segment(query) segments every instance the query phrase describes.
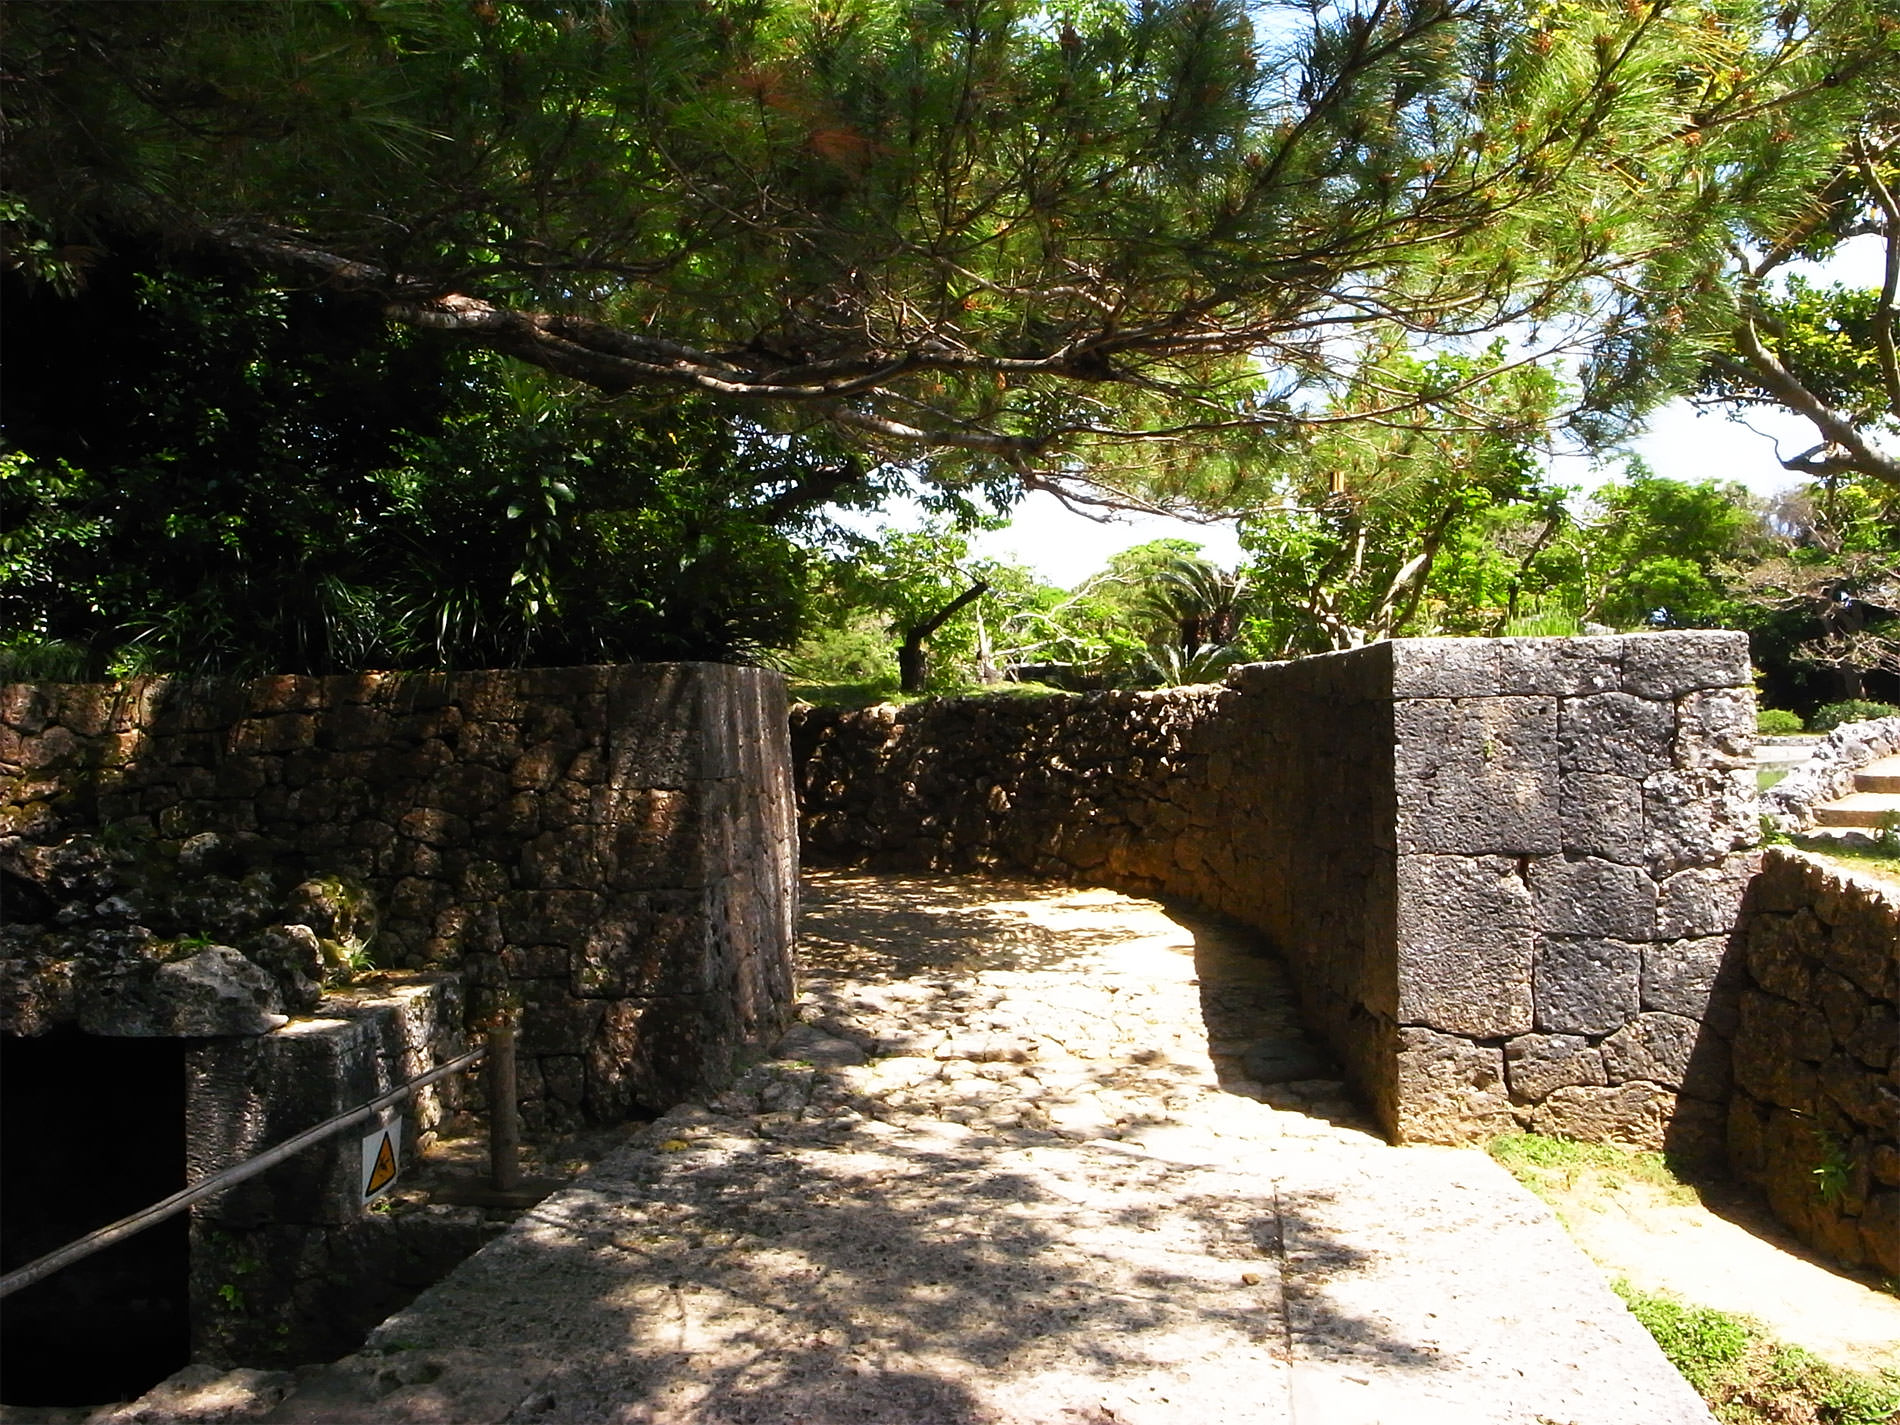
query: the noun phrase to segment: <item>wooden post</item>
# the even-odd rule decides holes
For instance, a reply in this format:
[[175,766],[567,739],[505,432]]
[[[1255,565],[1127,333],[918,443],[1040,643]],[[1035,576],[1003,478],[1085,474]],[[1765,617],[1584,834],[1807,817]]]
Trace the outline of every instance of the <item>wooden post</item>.
[[513,1192],[520,1187],[519,1149],[519,1129],[516,1092],[515,1030],[511,1020],[505,1017],[489,1032],[485,1068],[488,1097],[491,1185],[497,1192]]

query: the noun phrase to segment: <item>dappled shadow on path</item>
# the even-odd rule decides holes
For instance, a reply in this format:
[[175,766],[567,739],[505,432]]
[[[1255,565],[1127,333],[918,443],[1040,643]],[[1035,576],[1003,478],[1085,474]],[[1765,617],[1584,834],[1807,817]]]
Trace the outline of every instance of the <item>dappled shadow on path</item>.
[[[1219,1093],[1201,1013],[1212,1002],[1227,1025],[1253,1001],[1209,995],[1197,968],[1213,941],[1147,902],[1032,883],[824,874],[806,881],[802,955],[809,1022],[782,1052],[703,1108],[677,1110],[384,1330],[378,1419],[489,1419],[455,1392],[479,1362],[500,1393],[515,1392],[504,1418],[522,1422],[886,1422],[1273,1421],[1287,1419],[1288,1342],[1281,1269],[1284,1223],[1270,1164],[1273,1112]],[[1223,1102],[1269,1126],[1262,1141],[1216,1142],[1181,1117]],[[1375,1321],[1339,1317],[1328,1329],[1411,1370],[1417,1353]],[[1300,1221],[1302,1238],[1324,1238],[1324,1225]],[[1349,1271],[1354,1251],[1340,1243],[1336,1265]]]
[[932,977],[947,982],[988,971],[1070,971],[1081,977],[1098,971],[1099,952],[1115,947],[1142,956],[1191,953],[1207,1056],[1222,1089],[1359,1128],[1371,1122],[1347,1092],[1337,1062],[1304,1031],[1287,968],[1254,931],[1234,922],[1183,907],[1130,899],[1115,892],[1012,880],[916,875],[903,877],[822,871],[806,873],[800,935],[801,963],[822,981],[881,982]]
[[[917,1135],[819,1143],[747,1138],[708,1121],[693,1128],[686,1149],[628,1151],[597,1184],[543,1206],[532,1224],[439,1291],[428,1312],[387,1328],[389,1377],[445,1374],[382,1397],[383,1418],[467,1419],[449,1381],[461,1358],[522,1365],[536,1376],[506,1418],[556,1425],[609,1421],[746,1425],[862,1421],[941,1425],[1050,1420],[1285,1421],[1288,1329],[1280,1290],[1282,1217],[1270,1186],[1222,1170],[1077,1147],[1011,1151],[996,1142]],[[1381,1369],[1417,1370],[1436,1364],[1374,1322],[1334,1315],[1317,1327]],[[1350,1271],[1355,1249],[1332,1243],[1327,1270]],[[1296,1219],[1292,1229],[1309,1242],[1324,1237],[1322,1226]],[[550,1297],[562,1303],[558,1322],[542,1315]]]
[[825,873],[807,880],[803,945],[807,1023],[730,1091],[668,1115],[378,1333],[348,1387],[373,1403],[283,1420],[508,1421],[513,1425],[749,1425],[870,1421],[920,1425],[1140,1421],[1202,1425],[1289,1420],[1290,1336],[1285,1242],[1300,1243],[1292,1300],[1302,1335],[1386,1372],[1438,1372],[1447,1362],[1375,1314],[1357,1314],[1314,1286],[1315,1263],[1335,1282],[1374,1264],[1278,1186],[1276,1154],[1377,1149],[1371,1140],[1221,1092],[1217,1061],[1258,1068],[1272,1056],[1254,1050],[1298,1034],[1281,976],[1243,939],[1113,894],[1019,883]]
[[1038,883],[929,876],[898,877],[839,872],[808,872],[803,880],[799,942],[801,964],[831,974],[876,981],[999,970],[1051,970],[1074,964],[1089,951],[1130,939],[1129,929],[1118,915],[1123,899],[1111,892],[1079,891]]

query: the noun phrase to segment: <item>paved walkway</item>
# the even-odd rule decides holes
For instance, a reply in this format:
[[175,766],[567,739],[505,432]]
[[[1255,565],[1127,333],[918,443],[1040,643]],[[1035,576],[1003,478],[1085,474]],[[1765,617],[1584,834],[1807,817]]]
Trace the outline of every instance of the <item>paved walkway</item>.
[[964,880],[815,873],[806,884],[804,1022],[737,1089],[655,1123],[387,1323],[354,1358],[308,1372],[270,1421],[543,1425],[888,1422],[892,1425],[1281,1422],[1303,1425],[1671,1425],[1710,1418],[1541,1205],[1479,1152],[1389,1148],[1367,1132],[1298,1030],[1279,968],[1228,933],[1107,892]]

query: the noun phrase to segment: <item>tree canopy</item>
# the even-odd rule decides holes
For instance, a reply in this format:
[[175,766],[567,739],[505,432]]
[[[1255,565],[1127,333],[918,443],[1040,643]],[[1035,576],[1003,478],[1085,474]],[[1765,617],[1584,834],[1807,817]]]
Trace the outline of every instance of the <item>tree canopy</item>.
[[812,514],[791,495],[846,476],[843,462],[809,442],[788,449],[690,402],[635,419],[563,398],[536,371],[415,333],[384,339],[376,307],[350,295],[263,290],[218,265],[138,264],[116,255],[93,264],[84,292],[68,298],[6,274],[5,301],[10,346],[38,359],[10,362],[0,404],[11,452],[0,453],[0,650],[30,676],[86,677],[160,670],[334,671],[348,668],[559,663],[753,655],[796,636],[806,553],[790,538]]
[[[1795,228],[1831,175],[1865,147],[1871,88],[1898,43],[1885,0],[1317,0],[1313,3],[891,0],[531,0],[113,4],[8,0],[4,210],[13,260],[46,281],[80,285],[99,252],[124,240],[241,260],[276,282],[360,297],[394,326],[442,334],[614,395],[698,398],[788,437],[824,431],[872,462],[900,458],[948,488],[1044,486],[1083,501],[1233,505],[1292,435],[1323,423],[1363,333],[1448,347],[1494,331],[1537,336],[1531,354],[1596,349],[1594,404],[1624,412],[1656,394],[1633,370],[1682,330],[1721,331],[1710,297],[1736,243]],[[1469,386],[1395,381],[1387,362],[1383,400],[1348,417],[1392,426],[1441,421],[1469,408]]]

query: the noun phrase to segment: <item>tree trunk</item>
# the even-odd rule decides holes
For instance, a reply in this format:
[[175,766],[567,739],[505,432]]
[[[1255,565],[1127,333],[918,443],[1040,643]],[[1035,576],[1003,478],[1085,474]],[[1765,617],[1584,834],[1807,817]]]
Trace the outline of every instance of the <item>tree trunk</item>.
[[914,695],[924,691],[928,674],[928,660],[924,644],[940,627],[958,612],[989,590],[987,581],[979,581],[969,589],[927,619],[905,630],[903,641],[898,650],[901,691]]
[[1002,676],[995,664],[993,645],[980,606],[975,613],[977,639],[976,646],[978,683],[988,686],[1003,682]]

